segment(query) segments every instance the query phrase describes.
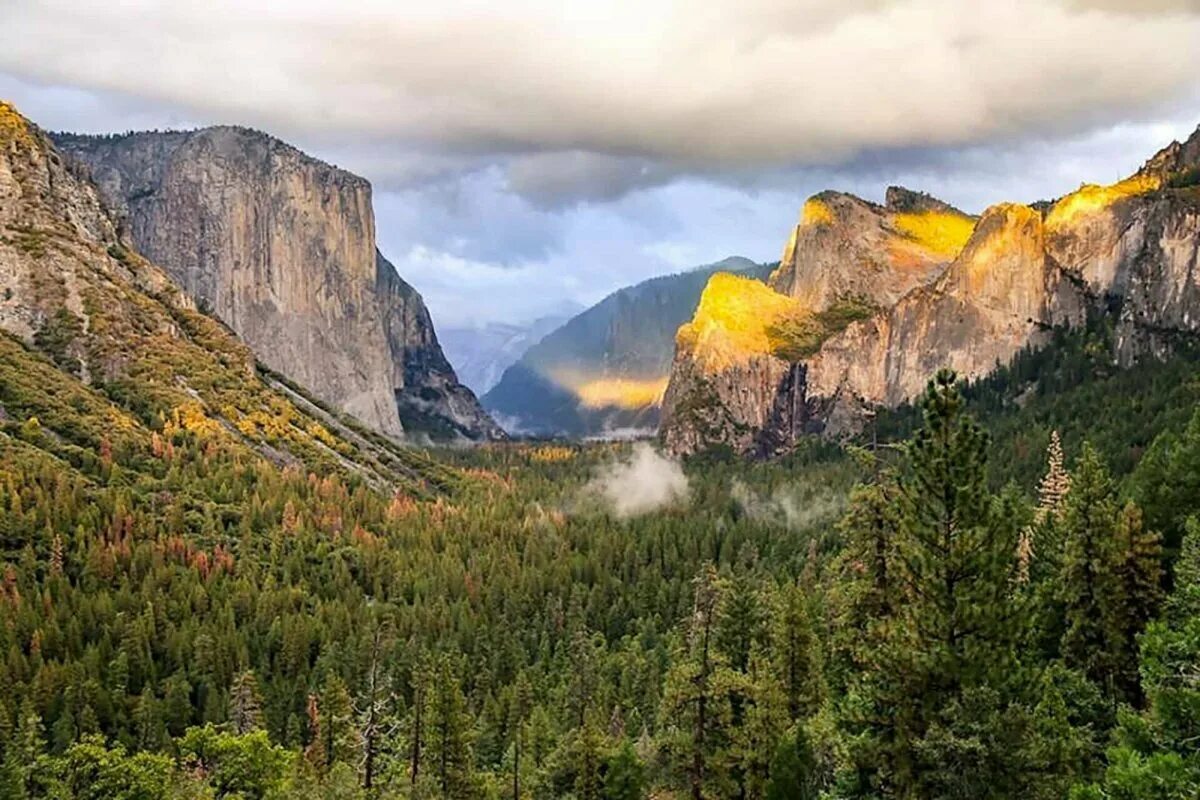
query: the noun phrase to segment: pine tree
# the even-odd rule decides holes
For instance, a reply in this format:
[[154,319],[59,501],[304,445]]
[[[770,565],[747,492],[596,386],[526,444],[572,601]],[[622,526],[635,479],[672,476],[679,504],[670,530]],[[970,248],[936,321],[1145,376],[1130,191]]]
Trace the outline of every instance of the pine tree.
[[521,800],[521,778],[522,758],[526,724],[533,704],[533,688],[525,671],[520,671],[514,685],[510,724],[513,742],[512,791],[513,800]]
[[780,741],[772,756],[770,771],[770,778],[765,795],[765,800],[815,800],[820,795],[814,775],[816,768],[814,755],[802,727],[797,725]]
[[659,718],[670,721],[673,730],[667,744],[668,753],[687,782],[690,796],[695,800],[727,796],[731,789],[726,768],[732,712],[730,699],[736,680],[716,645],[715,636],[722,588],[715,567],[707,563],[694,579],[693,605],[681,645],[673,656],[672,665],[666,676]]
[[328,765],[340,763],[356,766],[360,747],[351,698],[345,684],[340,677],[334,673],[328,673],[321,697],[321,728],[324,739],[324,748]]
[[580,800],[601,800],[601,791],[602,785],[601,768],[603,759],[602,748],[603,743],[599,732],[594,725],[589,724],[578,730],[574,750],[575,779],[574,784],[574,797]]
[[356,711],[359,722],[359,739],[361,743],[362,787],[370,791],[374,785],[378,759],[386,741],[392,737],[398,727],[389,710],[395,701],[394,693],[390,691],[384,671],[385,647],[388,631],[383,624],[377,624],[373,632],[367,674]]
[[822,700],[823,690],[821,650],[810,615],[808,596],[799,585],[784,585],[776,591],[769,651],[773,657],[775,673],[782,687],[790,720],[795,722],[816,712]]
[[1182,622],[1192,618],[1200,618],[1200,517],[1190,517],[1185,524],[1185,534],[1174,570],[1174,588],[1166,604],[1166,618],[1171,621]]
[[[965,413],[953,372],[941,371],[929,385],[923,402],[924,426],[908,444],[898,486],[898,512],[893,573],[902,594],[869,642],[863,657],[874,669],[858,678],[850,694],[855,700],[847,718],[860,741],[856,755],[864,790],[906,798],[959,795],[963,790],[984,797],[1010,796],[1024,773],[1008,743],[986,733],[1008,712],[1022,683],[1016,651],[1022,612],[1013,606],[1010,590],[1019,517],[1011,501],[991,496],[986,477],[987,435]],[[963,748],[975,749],[977,756],[963,761],[955,755]],[[982,713],[987,721],[969,718]]]
[[1162,538],[1155,532],[1145,530],[1141,510],[1130,501],[1122,509],[1116,525],[1116,583],[1118,587],[1115,624],[1119,645],[1117,675],[1116,680],[1124,699],[1140,703],[1140,692],[1138,682],[1138,638],[1151,620],[1157,616],[1162,600]]
[[138,700],[135,713],[136,739],[138,749],[152,752],[158,750],[164,743],[166,739],[166,729],[161,714],[159,702],[151,689],[148,685],[142,692]]
[[716,632],[716,643],[724,655],[727,664],[736,671],[744,672],[748,669],[751,651],[764,637],[765,615],[757,588],[744,572],[731,579],[723,592],[718,614]]
[[1054,429],[1051,433],[1047,451],[1047,471],[1039,482],[1037,511],[1040,516],[1056,516],[1061,512],[1071,485],[1071,477],[1064,465],[1064,456],[1058,431]]
[[1072,486],[1063,513],[1064,556],[1058,586],[1064,610],[1065,631],[1061,643],[1062,656],[1067,665],[1081,670],[1091,679],[1110,693],[1114,691],[1119,662],[1120,634],[1117,623],[1117,600],[1120,590],[1115,573],[1119,556],[1116,545],[1116,523],[1118,514],[1114,488],[1108,472],[1094,448],[1085,443],[1072,480]]
[[736,695],[742,700],[741,713],[732,719],[731,742],[729,756],[732,776],[738,787],[735,798],[763,798],[769,784],[772,755],[791,724],[784,689],[777,679],[767,656],[759,646],[754,648],[747,671],[741,675]]
[[632,742],[626,739],[613,755],[608,759],[604,775],[602,797],[606,800],[644,800],[646,793],[646,784],[645,767],[640,759]]
[[1022,529],[1017,548],[1017,569],[1016,582],[1020,585],[1028,584],[1031,580],[1033,565],[1038,549],[1038,539],[1046,539],[1046,529],[1057,524],[1070,488],[1070,475],[1065,469],[1064,458],[1058,431],[1051,431],[1047,452],[1047,469],[1038,486],[1038,502],[1033,523]]
[[229,693],[229,701],[228,718],[236,733],[241,734],[264,728],[261,697],[256,679],[252,671],[247,670],[240,673],[235,679]]
[[1077,787],[1070,797],[1079,800],[1131,800],[1200,797],[1200,685],[1196,679],[1200,653],[1200,607],[1194,603],[1200,592],[1200,526],[1194,519],[1186,522],[1181,557],[1175,576],[1175,587],[1163,617],[1148,626],[1141,640],[1140,667],[1147,706],[1142,714],[1124,713],[1114,737],[1115,746],[1107,751],[1108,768],[1099,783]]
[[470,733],[471,720],[451,656],[441,655],[434,665],[429,703],[427,758],[442,797],[448,800],[464,800],[476,794]]
[[319,775],[323,774],[329,762],[327,747],[327,739],[324,733],[318,696],[309,693],[306,704],[306,714],[308,725],[308,743],[304,750],[304,757],[310,768]]

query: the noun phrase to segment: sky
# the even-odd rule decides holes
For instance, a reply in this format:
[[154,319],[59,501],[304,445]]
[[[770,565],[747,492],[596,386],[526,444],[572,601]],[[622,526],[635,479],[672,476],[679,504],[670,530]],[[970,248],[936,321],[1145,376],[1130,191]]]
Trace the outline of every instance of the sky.
[[880,201],[889,183],[928,191],[973,213],[1002,200],[1030,201],[1063,195],[1083,182],[1112,182],[1171,140],[1189,135],[1200,120],[1200,0],[584,0],[269,2],[238,0],[0,0],[0,94],[45,129],[96,132],[238,124],[260,128],[372,181],[380,249],[425,297],[439,327],[524,321],[574,303],[592,304],[613,290],[646,278],[738,255],[776,261],[806,196],[830,187]]

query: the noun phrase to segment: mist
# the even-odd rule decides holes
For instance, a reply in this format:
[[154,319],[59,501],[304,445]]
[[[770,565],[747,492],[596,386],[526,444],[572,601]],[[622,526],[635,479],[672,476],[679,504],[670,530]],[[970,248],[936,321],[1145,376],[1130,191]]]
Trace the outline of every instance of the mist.
[[618,518],[629,518],[653,512],[673,505],[685,503],[689,495],[688,479],[679,463],[662,455],[649,444],[644,442],[635,445],[628,457],[604,467],[585,487],[585,495],[599,499]]

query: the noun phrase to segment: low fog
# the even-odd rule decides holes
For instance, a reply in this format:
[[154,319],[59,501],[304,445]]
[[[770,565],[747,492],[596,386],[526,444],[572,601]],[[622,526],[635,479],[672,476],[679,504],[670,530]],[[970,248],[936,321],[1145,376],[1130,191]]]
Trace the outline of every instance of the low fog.
[[689,493],[688,480],[679,463],[662,455],[649,444],[643,442],[636,444],[628,456],[605,467],[586,485],[584,493],[587,497],[599,499],[610,512],[621,518],[628,518],[652,512],[687,501]]

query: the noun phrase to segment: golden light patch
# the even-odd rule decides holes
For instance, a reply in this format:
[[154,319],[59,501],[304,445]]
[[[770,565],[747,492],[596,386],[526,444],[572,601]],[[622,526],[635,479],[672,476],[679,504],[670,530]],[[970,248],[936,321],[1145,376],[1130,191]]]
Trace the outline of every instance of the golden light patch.
[[32,140],[28,121],[19,113],[13,105],[5,101],[0,100],[0,143],[6,144],[11,141],[26,143]]
[[832,211],[826,203],[816,198],[810,198],[805,204],[802,211],[801,220],[801,225],[806,226],[829,224],[834,221],[834,216]]
[[776,345],[769,332],[783,319],[804,314],[806,310],[795,299],[777,292],[759,281],[726,273],[718,273],[710,277],[692,321],[680,327],[676,339],[680,345],[693,347],[695,355],[708,369],[718,370],[743,362],[754,355],[772,354]]
[[542,446],[531,450],[529,456],[532,461],[543,463],[551,463],[564,462],[573,459],[576,454],[574,450],[570,448],[561,446]]
[[576,392],[583,406],[589,408],[616,407],[626,409],[638,409],[660,404],[668,382],[666,377],[657,379],[641,380],[620,378],[594,380],[577,387]]
[[975,227],[975,220],[964,215],[948,212],[927,211],[918,213],[903,213],[895,215],[893,223],[898,231],[923,248],[938,255],[951,259],[958,255],[969,239]]
[[1051,228],[1057,228],[1071,223],[1079,219],[1104,210],[1123,199],[1155,191],[1161,187],[1161,180],[1153,176],[1133,176],[1117,183],[1106,186],[1088,184],[1059,200],[1052,208],[1046,218],[1046,225]]

